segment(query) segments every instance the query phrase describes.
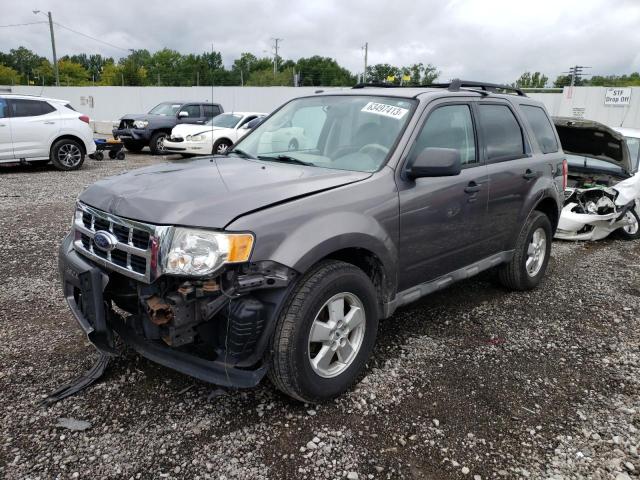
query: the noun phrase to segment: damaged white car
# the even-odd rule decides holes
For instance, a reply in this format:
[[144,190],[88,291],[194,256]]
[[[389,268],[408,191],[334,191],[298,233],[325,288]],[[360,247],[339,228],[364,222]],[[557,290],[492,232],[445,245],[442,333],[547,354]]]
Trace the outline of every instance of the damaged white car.
[[640,238],[640,173],[638,173],[638,139],[627,137],[611,128],[597,122],[572,118],[556,117],[554,121],[563,149],[567,156],[568,166],[568,181],[565,193],[565,201],[555,238],[566,240],[600,240],[615,232],[623,238],[630,240]]

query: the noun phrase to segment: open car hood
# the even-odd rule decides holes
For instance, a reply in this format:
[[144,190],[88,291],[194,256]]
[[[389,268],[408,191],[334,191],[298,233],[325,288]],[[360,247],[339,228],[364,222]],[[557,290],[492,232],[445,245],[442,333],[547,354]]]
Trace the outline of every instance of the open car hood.
[[552,117],[561,142],[562,148],[565,153],[583,156],[605,161],[623,169],[629,176],[632,172],[632,164],[628,148],[624,136],[606,125],[594,121],[565,117]]

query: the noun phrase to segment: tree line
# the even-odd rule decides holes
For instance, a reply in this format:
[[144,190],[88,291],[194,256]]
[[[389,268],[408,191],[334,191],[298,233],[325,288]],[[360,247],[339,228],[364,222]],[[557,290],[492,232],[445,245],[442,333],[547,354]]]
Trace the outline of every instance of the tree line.
[[[294,60],[278,58],[276,69],[272,57],[260,57],[246,51],[234,60],[230,68],[223,66],[221,52],[214,51],[197,54],[184,54],[167,48],[152,53],[145,49],[133,50],[125,57],[117,59],[96,54],[65,55],[58,60],[59,79],[62,86],[102,85],[107,86],[184,86],[207,85],[290,86],[351,86],[362,80],[361,75],[355,75],[329,57],[315,56]],[[0,51],[0,85],[38,85],[49,86],[55,84],[54,68],[49,60],[24,47],[20,47],[5,53]],[[403,68],[386,64],[370,65],[367,69],[367,81],[414,85],[430,83],[436,79],[439,73],[435,66],[418,63]]]
[[[183,54],[171,49],[166,48],[152,53],[145,49],[133,50],[125,57],[117,59],[96,54],[81,54],[61,57],[58,61],[60,84],[66,86],[102,85],[107,86],[192,86],[199,85],[238,86],[351,86],[363,80],[361,75],[356,75],[338,64],[335,59],[318,55],[295,60],[278,58],[275,70],[273,57],[260,57],[248,52],[243,53],[228,67],[224,66],[220,52],[214,51],[197,54]],[[55,85],[54,65],[46,58],[22,46],[5,53],[0,51],[0,85]],[[441,75],[437,67],[431,64],[416,63],[408,66],[396,66],[388,64],[368,65],[366,72],[366,81],[411,86],[432,84]],[[570,85],[572,79],[567,75],[560,75],[552,83],[547,76],[539,72],[526,72],[510,85],[522,88],[545,88],[551,86],[558,88]],[[576,78],[575,86],[627,86],[640,85],[640,73],[635,72],[627,75],[592,76],[588,78]]]

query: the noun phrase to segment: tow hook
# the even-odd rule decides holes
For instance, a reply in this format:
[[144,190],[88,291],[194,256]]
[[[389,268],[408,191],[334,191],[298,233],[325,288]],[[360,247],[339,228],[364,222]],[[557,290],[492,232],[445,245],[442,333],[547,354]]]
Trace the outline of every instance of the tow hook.
[[158,296],[154,295],[146,299],[147,311],[152,322],[157,325],[164,325],[170,322],[175,317],[170,305],[164,302]]

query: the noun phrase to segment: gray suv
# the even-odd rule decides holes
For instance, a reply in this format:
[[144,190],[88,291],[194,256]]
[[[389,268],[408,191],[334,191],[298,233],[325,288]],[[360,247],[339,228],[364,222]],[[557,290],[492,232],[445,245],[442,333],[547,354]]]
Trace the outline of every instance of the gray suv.
[[[294,99],[279,108],[225,154],[174,164],[160,164],[96,182],[79,196],[72,230],[61,246],[59,260],[64,293],[72,312],[90,340],[100,351],[115,355],[114,333],[140,353],[153,361],[205,381],[224,386],[253,387],[267,374],[278,389],[299,400],[317,402],[339,395],[358,379],[373,349],[379,320],[390,317],[397,308],[484,270],[497,267],[499,280],[509,289],[525,290],[537,287],[545,273],[562,203],[567,170],[557,134],[542,104],[516,89],[472,82],[458,81],[421,88],[387,88],[369,85]],[[294,132],[301,140],[294,150],[284,140]]]

